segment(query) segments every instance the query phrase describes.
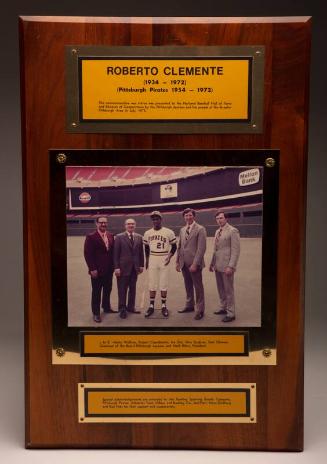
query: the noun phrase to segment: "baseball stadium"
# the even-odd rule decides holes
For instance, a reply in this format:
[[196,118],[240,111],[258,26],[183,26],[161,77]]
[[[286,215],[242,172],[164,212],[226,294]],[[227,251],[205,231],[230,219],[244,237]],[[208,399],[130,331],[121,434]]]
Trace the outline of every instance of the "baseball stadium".
[[[137,283],[136,306],[140,314],[130,314],[123,320],[116,314],[105,314],[100,325],[106,328],[112,327],[226,327],[219,316],[213,313],[220,307],[214,272],[209,272],[209,266],[213,252],[215,233],[218,227],[215,217],[217,212],[224,212],[229,224],[237,228],[240,234],[240,254],[234,281],[236,308],[236,318],[227,327],[260,327],[261,323],[261,272],[262,250],[263,182],[263,171],[262,167],[194,166],[67,166],[66,171],[67,272],[68,282],[68,322],[71,327],[95,327],[90,307],[91,291],[90,279],[83,253],[85,236],[95,230],[96,218],[102,215],[108,216],[108,231],[115,235],[124,231],[124,225],[127,218],[133,218],[136,222],[136,232],[142,235],[152,227],[150,215],[153,210],[159,210],[162,216],[162,226],[172,229],[178,239],[180,229],[185,225],[182,211],[189,207],[196,211],[195,221],[206,228],[207,244],[205,256],[205,267],[202,274],[205,293],[205,317],[197,322],[191,314],[181,314],[177,311],[185,306],[185,289],[182,273],[175,270],[175,257],[170,261],[167,303],[169,318],[163,318],[160,309],[160,295],[158,291],[155,311],[151,318],[144,318],[149,302],[148,269],[139,275]],[[117,310],[118,301],[116,279],[114,275],[111,302],[112,308]]]

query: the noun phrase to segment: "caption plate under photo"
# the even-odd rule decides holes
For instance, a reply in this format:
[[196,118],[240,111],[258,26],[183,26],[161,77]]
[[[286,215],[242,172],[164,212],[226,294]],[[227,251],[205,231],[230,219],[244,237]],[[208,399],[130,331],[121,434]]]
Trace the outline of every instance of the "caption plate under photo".
[[108,357],[117,356],[121,357],[132,356],[161,356],[165,357],[170,356],[246,356],[250,355],[248,349],[249,344],[247,332],[237,332],[231,333],[219,332],[184,333],[168,332],[145,333],[125,332],[114,333],[106,332],[86,332],[80,331],[81,343],[81,356],[85,357],[92,356],[104,356]]
[[256,384],[252,383],[152,383],[116,383],[112,384],[106,383],[79,383],[78,388],[79,423],[142,422],[167,422],[234,423],[256,423]]

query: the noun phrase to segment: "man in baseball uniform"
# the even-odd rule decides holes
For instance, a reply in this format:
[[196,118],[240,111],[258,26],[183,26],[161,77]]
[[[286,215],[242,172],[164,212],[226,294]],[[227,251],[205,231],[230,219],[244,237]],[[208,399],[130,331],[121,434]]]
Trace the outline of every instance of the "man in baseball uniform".
[[150,216],[154,227],[146,231],[143,238],[143,242],[145,247],[146,265],[146,270],[148,268],[150,297],[150,305],[144,316],[149,317],[153,314],[156,294],[157,290],[160,289],[161,294],[162,308],[161,310],[164,317],[168,317],[169,313],[166,305],[168,281],[168,266],[170,261],[176,250],[176,238],[174,233],[172,230],[162,226],[162,214],[158,211],[153,211]]
[[224,315],[223,322],[230,322],[235,320],[234,276],[240,253],[240,237],[238,229],[228,223],[224,212],[218,212],[215,217],[216,221],[219,226],[215,234],[213,254],[209,270],[212,272],[215,271],[216,282],[221,306],[214,314]]

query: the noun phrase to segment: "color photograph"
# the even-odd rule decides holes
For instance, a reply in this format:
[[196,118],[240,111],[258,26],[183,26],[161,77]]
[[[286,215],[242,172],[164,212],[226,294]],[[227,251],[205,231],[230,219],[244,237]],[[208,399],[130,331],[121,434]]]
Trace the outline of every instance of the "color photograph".
[[67,278],[68,286],[68,327],[140,328],[163,327],[189,328],[261,327],[262,218],[263,210],[263,167],[242,166],[67,166],[66,171]]

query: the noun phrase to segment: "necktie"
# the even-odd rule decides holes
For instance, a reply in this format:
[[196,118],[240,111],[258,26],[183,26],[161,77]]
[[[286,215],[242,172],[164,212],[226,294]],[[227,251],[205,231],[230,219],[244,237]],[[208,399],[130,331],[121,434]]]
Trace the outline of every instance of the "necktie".
[[218,234],[216,235],[215,244],[217,246],[222,233],[222,229],[221,227],[218,231]]
[[105,244],[107,251],[109,247],[109,243],[108,238],[106,233],[104,233],[103,235],[102,233],[102,238]]
[[133,247],[134,241],[133,234],[129,234],[131,235],[129,237],[132,245]]
[[188,240],[190,234],[190,230],[191,226],[189,225],[188,224],[186,231],[186,240]]

